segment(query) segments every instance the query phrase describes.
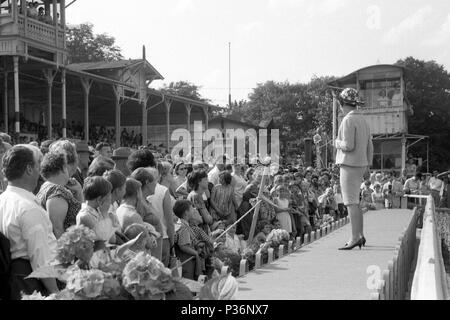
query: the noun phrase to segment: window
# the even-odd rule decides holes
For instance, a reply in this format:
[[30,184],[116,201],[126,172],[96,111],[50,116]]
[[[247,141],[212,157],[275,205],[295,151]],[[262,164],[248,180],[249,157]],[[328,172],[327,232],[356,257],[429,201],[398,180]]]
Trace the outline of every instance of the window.
[[360,87],[360,92],[361,98],[365,101],[365,105],[367,108],[390,107],[401,107],[403,104],[403,98],[401,92],[401,83],[400,79],[386,79],[384,80],[373,80],[365,81],[361,82]]
[[377,141],[373,141],[374,145],[374,158],[372,168],[375,170],[390,170],[394,169],[398,170],[401,169],[401,140]]

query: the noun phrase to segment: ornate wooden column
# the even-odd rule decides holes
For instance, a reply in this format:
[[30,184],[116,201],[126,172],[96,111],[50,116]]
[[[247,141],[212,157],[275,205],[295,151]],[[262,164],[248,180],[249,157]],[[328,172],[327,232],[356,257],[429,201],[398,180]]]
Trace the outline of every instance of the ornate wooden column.
[[145,146],[149,145],[148,144],[148,113],[147,104],[149,99],[149,95],[147,93],[145,97],[141,102],[140,101],[142,108],[142,126],[141,130],[142,138],[142,144]]
[[83,77],[81,78],[80,78],[83,89],[84,97],[84,120],[85,142],[88,143],[89,141],[89,94],[93,81],[90,79]]
[[15,106],[15,129],[16,139],[20,138],[19,137],[20,131],[20,116],[19,87],[19,59],[18,55],[13,57],[14,65],[14,86]]
[[62,97],[62,132],[63,138],[67,138],[67,116],[66,87],[66,70],[63,68],[61,71],[62,94],[61,99]]
[[112,86],[114,91],[115,97],[115,123],[116,139],[115,137],[116,148],[119,148],[121,145],[120,137],[121,119],[121,107],[120,94],[118,86],[113,84]]
[[191,131],[191,114],[192,106],[190,104],[186,103],[185,106],[187,114],[187,129],[190,134]]
[[47,114],[48,139],[51,140],[53,135],[53,131],[52,124],[53,124],[52,117],[52,92],[53,82],[57,72],[50,69],[48,69],[43,71],[44,76],[47,81],[47,93],[48,97]]
[[209,128],[209,118],[208,107],[204,106],[202,108],[204,113],[205,119],[205,130],[206,132]]
[[169,99],[167,99],[165,100],[166,112],[166,136],[167,152],[169,152],[170,146],[170,111],[173,100]]

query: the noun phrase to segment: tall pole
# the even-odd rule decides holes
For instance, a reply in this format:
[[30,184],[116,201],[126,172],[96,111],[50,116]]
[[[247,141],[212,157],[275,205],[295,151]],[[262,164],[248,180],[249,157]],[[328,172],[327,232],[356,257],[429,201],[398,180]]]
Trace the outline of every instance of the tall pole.
[[20,109],[19,96],[20,98],[19,91],[19,59],[18,55],[13,57],[14,65],[14,85],[15,105],[15,132],[17,141],[18,141],[20,133]]
[[337,107],[338,102],[337,99],[337,95],[335,91],[332,91],[333,99],[333,107],[332,105],[333,111],[333,117],[332,134],[333,152],[332,159],[334,162],[336,154],[335,143],[335,142],[337,135],[337,111],[338,105]]
[[232,102],[231,95],[231,42],[229,42],[229,107],[231,110],[231,100]]
[[8,73],[6,72],[4,72],[4,125],[5,127],[4,132],[8,133],[9,128],[8,117],[9,117],[8,112]]
[[61,71],[61,78],[62,88],[61,92],[62,104],[62,132],[63,138],[67,138],[67,110],[66,91],[66,70],[63,68]]

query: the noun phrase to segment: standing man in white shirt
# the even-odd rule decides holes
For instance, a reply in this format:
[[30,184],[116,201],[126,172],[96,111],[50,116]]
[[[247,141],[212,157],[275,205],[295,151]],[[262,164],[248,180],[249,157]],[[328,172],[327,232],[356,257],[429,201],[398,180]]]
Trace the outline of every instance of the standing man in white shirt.
[[429,179],[428,183],[428,187],[431,191],[431,194],[434,200],[436,206],[438,206],[440,202],[440,195],[443,185],[443,181],[440,179],[438,177],[439,172],[436,170],[433,171],[433,176]]
[[42,160],[42,154],[38,148],[30,145],[17,145],[8,150],[3,159],[3,173],[8,182],[8,186],[5,192],[0,195],[0,232],[10,241],[11,263],[10,281],[11,291],[11,299],[17,300],[21,299],[21,293],[31,294],[35,291],[40,291],[44,296],[58,291],[56,279],[52,278],[44,279],[24,279],[30,274],[37,269],[47,266],[54,260],[56,252],[56,239],[53,233],[52,225],[47,212],[41,206],[32,192],[35,188],[40,174],[40,164]]

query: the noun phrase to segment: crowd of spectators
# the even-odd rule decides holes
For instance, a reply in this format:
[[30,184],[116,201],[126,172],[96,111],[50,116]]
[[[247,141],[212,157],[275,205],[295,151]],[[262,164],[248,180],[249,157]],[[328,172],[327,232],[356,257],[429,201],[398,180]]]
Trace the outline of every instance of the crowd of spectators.
[[[37,142],[12,146],[9,135],[0,134],[2,163],[2,193],[0,197],[0,232],[9,244],[12,262],[12,298],[19,298],[20,289],[26,291],[39,290],[47,294],[57,291],[60,284],[53,279],[37,280],[24,278],[33,271],[49,263],[54,256],[56,240],[70,227],[76,225],[86,226],[93,231],[98,242],[120,245],[143,233],[148,242],[142,249],[147,250],[167,267],[173,266],[173,259],[182,261],[182,277],[196,280],[200,276],[210,276],[220,263],[215,257],[217,250],[224,250],[238,256],[244,256],[248,247],[261,247],[273,231],[282,230],[292,239],[303,236],[347,215],[340,188],[338,167],[318,170],[300,165],[285,165],[268,175],[264,166],[232,163],[226,156],[218,157],[214,165],[200,162],[185,161],[173,163],[170,156],[163,157],[155,154],[147,147],[141,147],[136,150],[124,147],[115,149],[106,142],[99,142],[95,148],[81,142],[74,143],[67,140]],[[448,206],[449,193],[449,175],[440,176],[435,171],[431,177],[417,173],[411,178],[391,172],[373,172],[369,180],[362,183],[361,194],[361,205],[369,210],[400,207],[402,194],[432,194],[438,204]],[[252,235],[253,214],[259,206],[255,229]]]

